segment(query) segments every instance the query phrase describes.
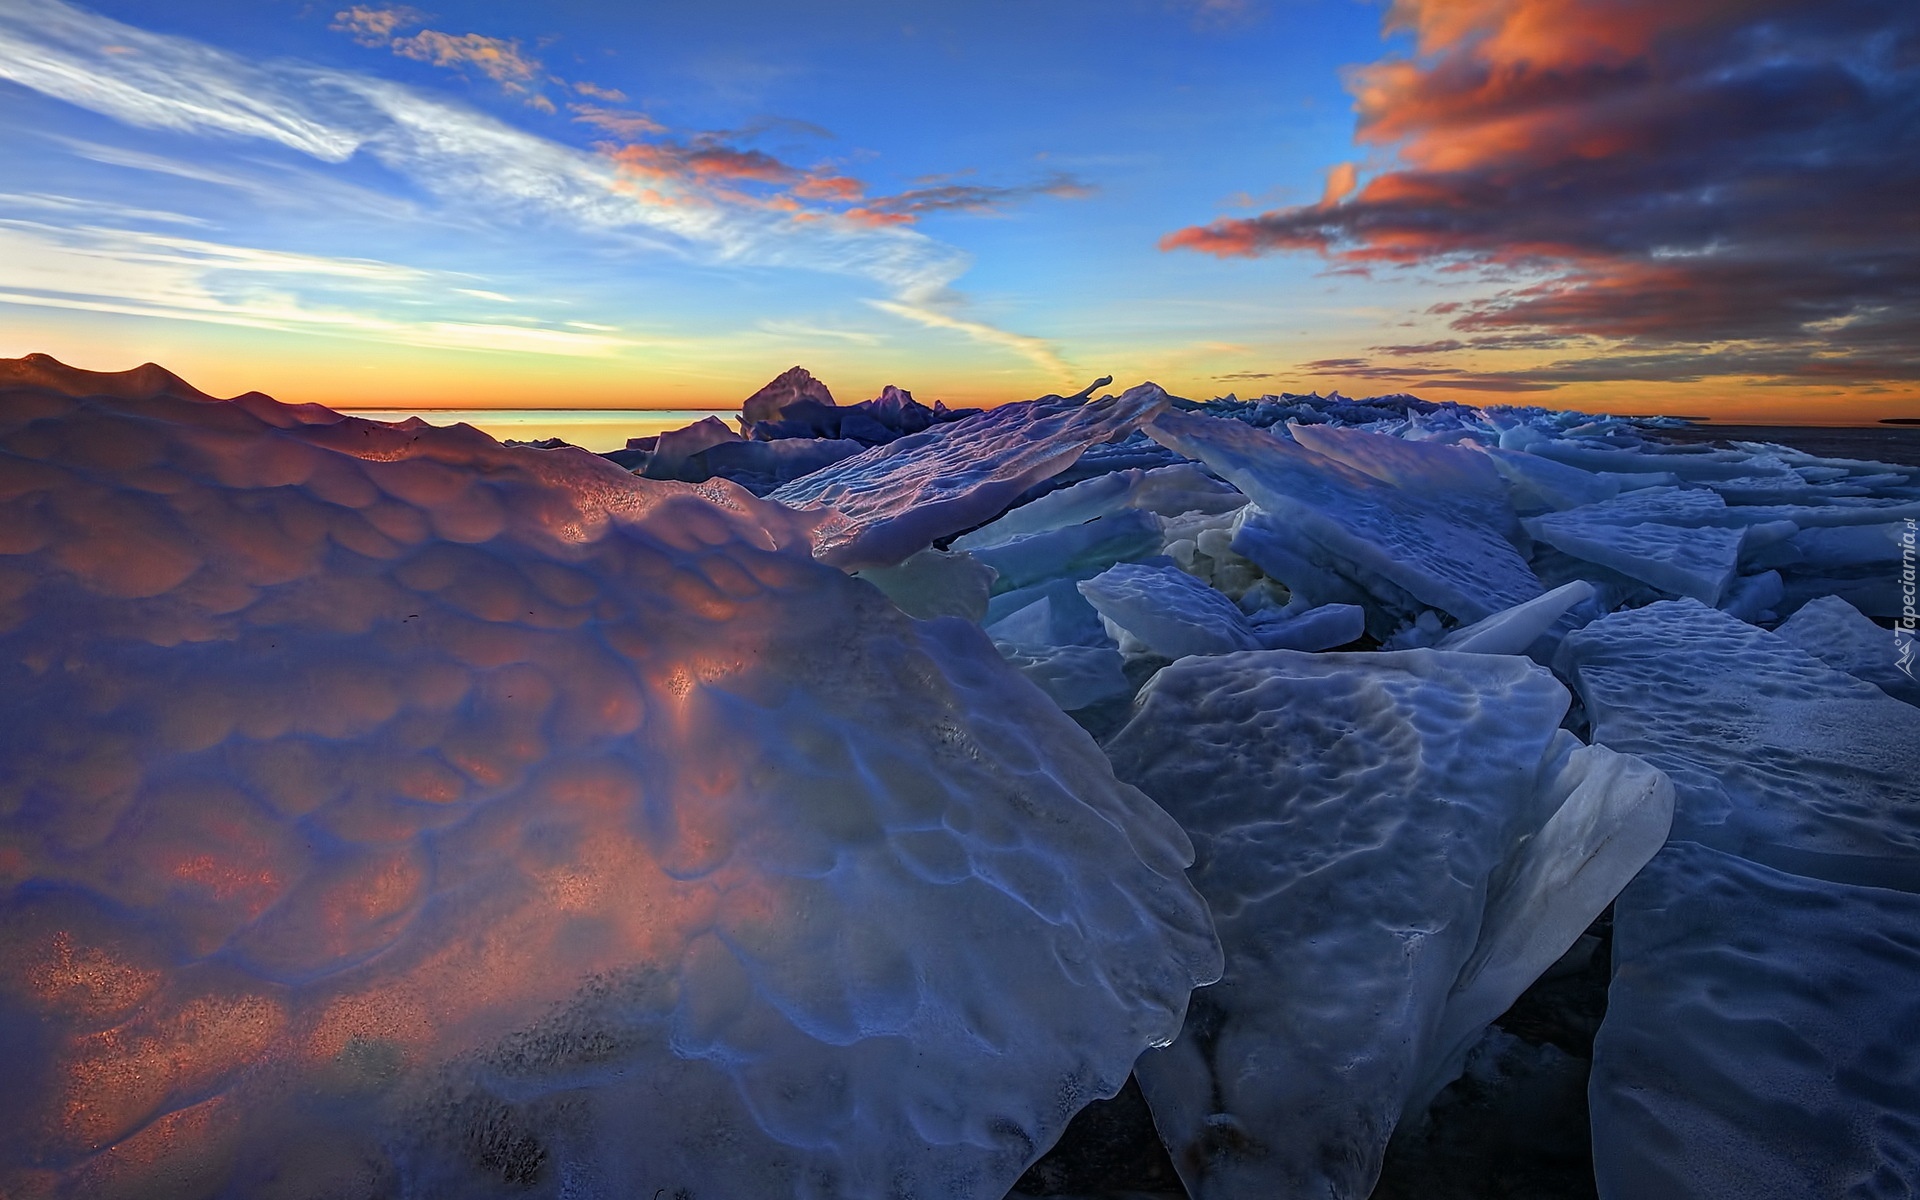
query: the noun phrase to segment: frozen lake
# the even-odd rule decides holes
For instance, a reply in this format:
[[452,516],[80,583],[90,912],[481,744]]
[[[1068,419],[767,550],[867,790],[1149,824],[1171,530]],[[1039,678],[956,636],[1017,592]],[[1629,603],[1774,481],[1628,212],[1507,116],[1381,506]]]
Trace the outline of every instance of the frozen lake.
[[487,410],[419,409],[339,410],[351,415],[384,422],[397,422],[415,416],[437,427],[467,423],[500,440],[539,440],[553,436],[596,453],[625,448],[628,438],[648,436],[687,425],[713,415],[734,426],[740,413],[738,409],[703,410],[629,410],[509,409]]

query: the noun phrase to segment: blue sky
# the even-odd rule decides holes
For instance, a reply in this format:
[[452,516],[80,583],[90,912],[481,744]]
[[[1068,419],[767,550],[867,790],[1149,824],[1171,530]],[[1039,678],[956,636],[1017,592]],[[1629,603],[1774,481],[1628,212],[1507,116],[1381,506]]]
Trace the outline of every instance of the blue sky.
[[[1596,269],[1591,254],[1546,264],[1482,243],[1368,243],[1373,225],[1350,224],[1337,245],[1298,226],[1328,211],[1370,218],[1421,140],[1359,142],[1353,81],[1380,62],[1442,63],[1451,47],[1481,54],[1542,0],[1473,0],[1481,25],[1437,31],[1416,0],[1393,11],[1353,0],[1126,0],[1120,3],[532,5],[462,3],[426,8],[220,0],[186,5],[0,0],[0,151],[17,169],[0,194],[0,355],[40,351],[103,370],[154,358],[216,393],[250,389],[337,405],[696,406],[733,402],[788,364],[805,363],[850,401],[892,382],[953,402],[1005,401],[1111,373],[1197,395],[1334,388],[1646,409],[1719,403],[1730,382],[1770,369],[1763,405],[1913,395],[1904,381],[1798,374],[1754,355],[1740,328],[1704,331],[1666,373],[1646,360],[1646,330],[1485,332],[1519,287]],[[1322,198],[1340,163],[1366,181]],[[1478,311],[1479,340],[1456,336],[1461,311]],[[1558,233],[1547,253],[1587,254]]]

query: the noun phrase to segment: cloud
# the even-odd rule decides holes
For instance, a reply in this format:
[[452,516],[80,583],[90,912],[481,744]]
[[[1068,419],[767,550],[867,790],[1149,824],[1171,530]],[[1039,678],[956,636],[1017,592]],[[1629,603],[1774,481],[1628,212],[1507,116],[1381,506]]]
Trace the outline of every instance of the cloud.
[[397,55],[453,70],[471,66],[509,91],[524,91],[542,69],[540,61],[525,54],[517,40],[506,40],[470,33],[455,36],[432,30],[423,30],[414,36],[393,39],[389,46]]
[[375,48],[386,46],[398,30],[422,25],[427,18],[423,12],[406,6],[377,7],[357,5],[336,13],[331,28],[335,31],[349,34],[362,45]]
[[587,81],[575,81],[567,85],[577,93],[610,103],[620,103],[629,99],[625,93],[615,88],[604,88]]
[[0,219],[0,261],[6,264],[0,302],[23,306],[109,313],[288,332],[358,337],[421,347],[532,352],[568,356],[606,356],[635,344],[626,339],[575,333],[530,320],[511,325],[492,320],[425,320],[401,315],[425,298],[451,290],[503,302],[509,298],[473,289],[448,288],[454,277],[376,260],[315,256],[99,226],[60,227],[26,220]]
[[668,133],[667,127],[643,113],[613,109],[591,104],[575,103],[567,107],[575,114],[574,121],[588,124],[618,138],[635,139],[645,136]]
[[[681,145],[681,173],[664,172],[636,189],[632,171],[614,158],[538,137],[465,105],[372,76],[282,60],[259,65],[190,39],[152,33],[52,0],[7,0],[0,8],[0,77],[136,128],[268,143],[327,165],[366,155],[408,181],[437,217],[484,226],[542,223],[621,248],[662,252],[702,263],[822,272],[870,280],[888,295],[898,315],[923,325],[949,329],[1040,362],[1059,363],[1045,343],[958,315],[962,304],[948,288],[971,264],[964,252],[910,229],[876,228],[826,210],[808,222],[711,183],[754,183],[758,173],[832,190],[832,176],[793,168],[769,156],[696,139]],[[163,292],[129,286],[124,307],[228,323],[248,320],[246,307],[208,289],[242,269],[214,250],[182,251]],[[107,238],[63,251],[69,266],[106,261],[118,253],[142,271],[160,265],[143,258],[152,248]],[[111,271],[92,271],[90,289],[63,292],[54,275],[40,274],[49,304],[115,304]],[[222,174],[140,152],[101,147],[95,157],[219,182]],[[270,320],[305,327],[323,327],[335,318],[277,312],[268,298],[256,296]],[[0,254],[0,281],[18,296],[36,291],[20,284],[18,263]],[[457,321],[431,336],[468,339],[472,329]],[[258,182],[235,173],[232,186],[257,189]]]
[[871,199],[845,215],[875,224],[905,224],[918,220],[922,215],[939,212],[996,213],[1033,197],[1083,198],[1092,195],[1092,188],[1068,175],[1058,174],[1038,183],[1014,186],[948,184],[911,190],[894,195]]
[[1912,197],[1920,194],[1920,7],[1894,0],[1396,0],[1387,26],[1414,35],[1415,50],[1350,72],[1360,141],[1392,155],[1392,163],[1341,197],[1331,183],[1323,202],[1177,230],[1160,244],[1227,257],[1305,250],[1342,268],[1418,266],[1504,283],[1494,295],[1434,308],[1462,333],[1599,336],[1639,355],[1668,355],[1674,371],[1691,370],[1697,345],[1759,347],[1739,360],[1813,379],[1900,369],[1876,344],[1891,327],[1920,342],[1920,230]]

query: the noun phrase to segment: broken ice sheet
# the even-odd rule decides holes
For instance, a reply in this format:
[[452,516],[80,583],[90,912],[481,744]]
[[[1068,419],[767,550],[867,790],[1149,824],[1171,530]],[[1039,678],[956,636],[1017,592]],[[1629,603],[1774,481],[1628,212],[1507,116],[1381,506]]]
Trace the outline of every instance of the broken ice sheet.
[[1222,982],[1195,993],[1188,1023],[1173,1047],[1144,1055],[1135,1072],[1191,1194],[1213,1198],[1366,1197],[1395,1126],[1449,1080],[1480,1030],[1564,952],[1665,838],[1672,791],[1656,770],[1600,747],[1584,747],[1558,727],[1570,697],[1547,671],[1520,657],[1417,651],[1362,654],[1271,651],[1185,659],[1161,670],[1140,694],[1132,719],[1106,743],[1117,773],[1159,800],[1186,828],[1197,850],[1192,879],[1211,904],[1228,959]]
[[1596,741],[1644,758],[1670,775],[1677,790],[1673,835],[1796,873],[1839,882],[1920,891],[1920,710],[1893,699],[1872,685],[1824,663],[1784,638],[1690,600],[1664,601],[1604,617],[1567,636],[1555,663],[1581,693]]
[[504,448],[473,429],[390,426],[256,400],[76,401],[36,390],[0,401],[0,922],[0,1012],[8,1058],[0,1090],[0,1193],[260,1195],[291,1179],[313,1194],[666,1195],[999,1197],[1085,1102],[1118,1089],[1140,1049],[1176,1034],[1190,988],[1218,973],[1218,952],[1204,907],[1182,875],[1190,844],[1169,817],[1115,778],[1097,747],[960,619],[913,622],[871,588],[812,558],[810,518],[723,484],[649,483],[583,451]]
[[1890,890],[1848,886],[1787,874],[1689,842],[1677,841],[1661,852],[1621,895],[1616,906],[1608,1010],[1595,1043],[1590,1087],[1595,1175],[1601,1200],[1804,1200],[1809,1197],[1905,1197],[1920,1188],[1920,897]]
[[893,565],[945,535],[962,531],[996,516],[1027,488],[1068,468],[1091,446],[1132,431],[1167,406],[1167,394],[1149,382],[1114,397],[1082,404],[1015,403],[881,445],[785,484],[770,493],[770,498],[794,507],[826,510],[815,539],[815,556],[846,569]]
[[[1474,621],[1538,595],[1543,589],[1515,548],[1496,528],[1288,441],[1236,421],[1166,411],[1147,429],[1150,437],[1209,466],[1251,498],[1271,522],[1270,536],[1288,539],[1290,553],[1316,570],[1338,574],[1405,616],[1421,605],[1438,608],[1461,620]],[[1314,602],[1345,602],[1349,597],[1305,581],[1302,587],[1236,538],[1235,548]]]

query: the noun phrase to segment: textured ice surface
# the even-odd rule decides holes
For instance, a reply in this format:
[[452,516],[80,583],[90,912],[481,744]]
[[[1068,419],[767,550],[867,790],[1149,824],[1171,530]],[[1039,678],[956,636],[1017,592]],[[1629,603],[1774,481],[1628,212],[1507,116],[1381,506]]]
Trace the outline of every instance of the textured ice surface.
[[1876,624],[1843,599],[1831,596],[1811,600],[1777,628],[1775,633],[1831,666],[1872,683],[1891,695],[1910,704],[1920,704],[1920,685],[1899,666],[1900,657],[1894,631]]
[[1628,494],[1600,504],[1529,518],[1524,522],[1529,533],[1562,552],[1611,569],[1675,595],[1689,596],[1708,604],[1717,604],[1736,572],[1744,536],[1742,530],[1708,523],[1725,513],[1725,506],[1714,492],[1703,490],[1654,489]]
[[1135,1071],[1191,1194],[1210,1198],[1367,1197],[1387,1141],[1409,1102],[1423,1105],[1481,1028],[1566,949],[1664,838],[1670,793],[1656,772],[1603,750],[1586,750],[1558,727],[1570,698],[1549,673],[1524,658],[1421,651],[1373,654],[1256,652],[1183,660],[1160,671],[1140,694],[1132,720],[1106,744],[1117,773],[1160,800],[1195,841],[1194,881],[1211,904],[1228,959],[1222,982],[1195,993],[1189,1022],[1173,1047],[1144,1055]]
[[896,564],[936,539],[991,519],[1029,487],[1069,467],[1090,446],[1130,432],[1167,406],[1166,392],[1148,382],[1115,397],[1078,405],[1031,402],[1011,404],[874,448],[785,484],[769,496],[794,507],[823,507],[830,510],[815,534],[815,555],[846,569]]
[[1602,1200],[1808,1200],[1816,1197],[1903,1200],[1920,1192],[1920,897],[1886,890],[1845,886],[1785,874],[1691,843],[1677,841],[1664,850],[1620,896],[1615,909],[1612,976],[1607,1015],[1596,1040],[1590,1086],[1595,1174]]
[[1787,640],[1689,599],[1611,614],[1566,637],[1557,662],[1581,693],[1596,741],[1648,760],[1671,775],[1677,792],[1674,835],[1793,872],[1841,882],[1920,891],[1920,711],[1815,658]]
[[1446,634],[1438,643],[1439,648],[1472,653],[1521,654],[1551,628],[1569,609],[1595,596],[1595,586],[1584,580],[1573,580],[1522,604]]
[[1125,509],[1136,509],[1171,517],[1194,511],[1217,513],[1233,511],[1247,503],[1245,497],[1192,462],[1183,462],[1166,468],[1121,470],[1089,479],[1023,504],[985,526],[954,539],[950,548],[968,550],[1006,543],[1015,538],[1086,522]]
[[1445,506],[1476,522],[1511,536],[1518,528],[1507,485],[1489,458],[1475,449],[1420,441],[1328,425],[1295,425],[1289,431],[1300,445],[1343,463],[1367,475],[1425,498],[1429,503]]
[[582,451],[503,448],[475,430],[380,425],[265,401],[82,401],[20,390],[0,397],[0,1033],[0,1191],[10,1195],[999,1196],[1085,1101],[1118,1088],[1140,1048],[1176,1034],[1189,989],[1219,964],[1205,909],[1181,874],[1189,843],[1168,816],[1114,778],[1098,748],[961,620],[913,622],[873,590],[812,558],[809,518],[726,485],[650,484]]
[[[1295,553],[1313,566],[1347,577],[1390,607],[1410,610],[1409,600],[1445,611],[1462,620],[1477,620],[1537,595],[1543,590],[1512,544],[1498,530],[1328,458],[1240,422],[1167,411],[1147,431],[1156,440],[1205,463],[1250,497],[1271,521],[1270,534],[1297,538]],[[1347,595],[1312,595],[1314,602],[1344,602]],[[1263,561],[1253,550],[1240,550],[1255,561]],[[1286,573],[1269,570],[1292,586]]]

